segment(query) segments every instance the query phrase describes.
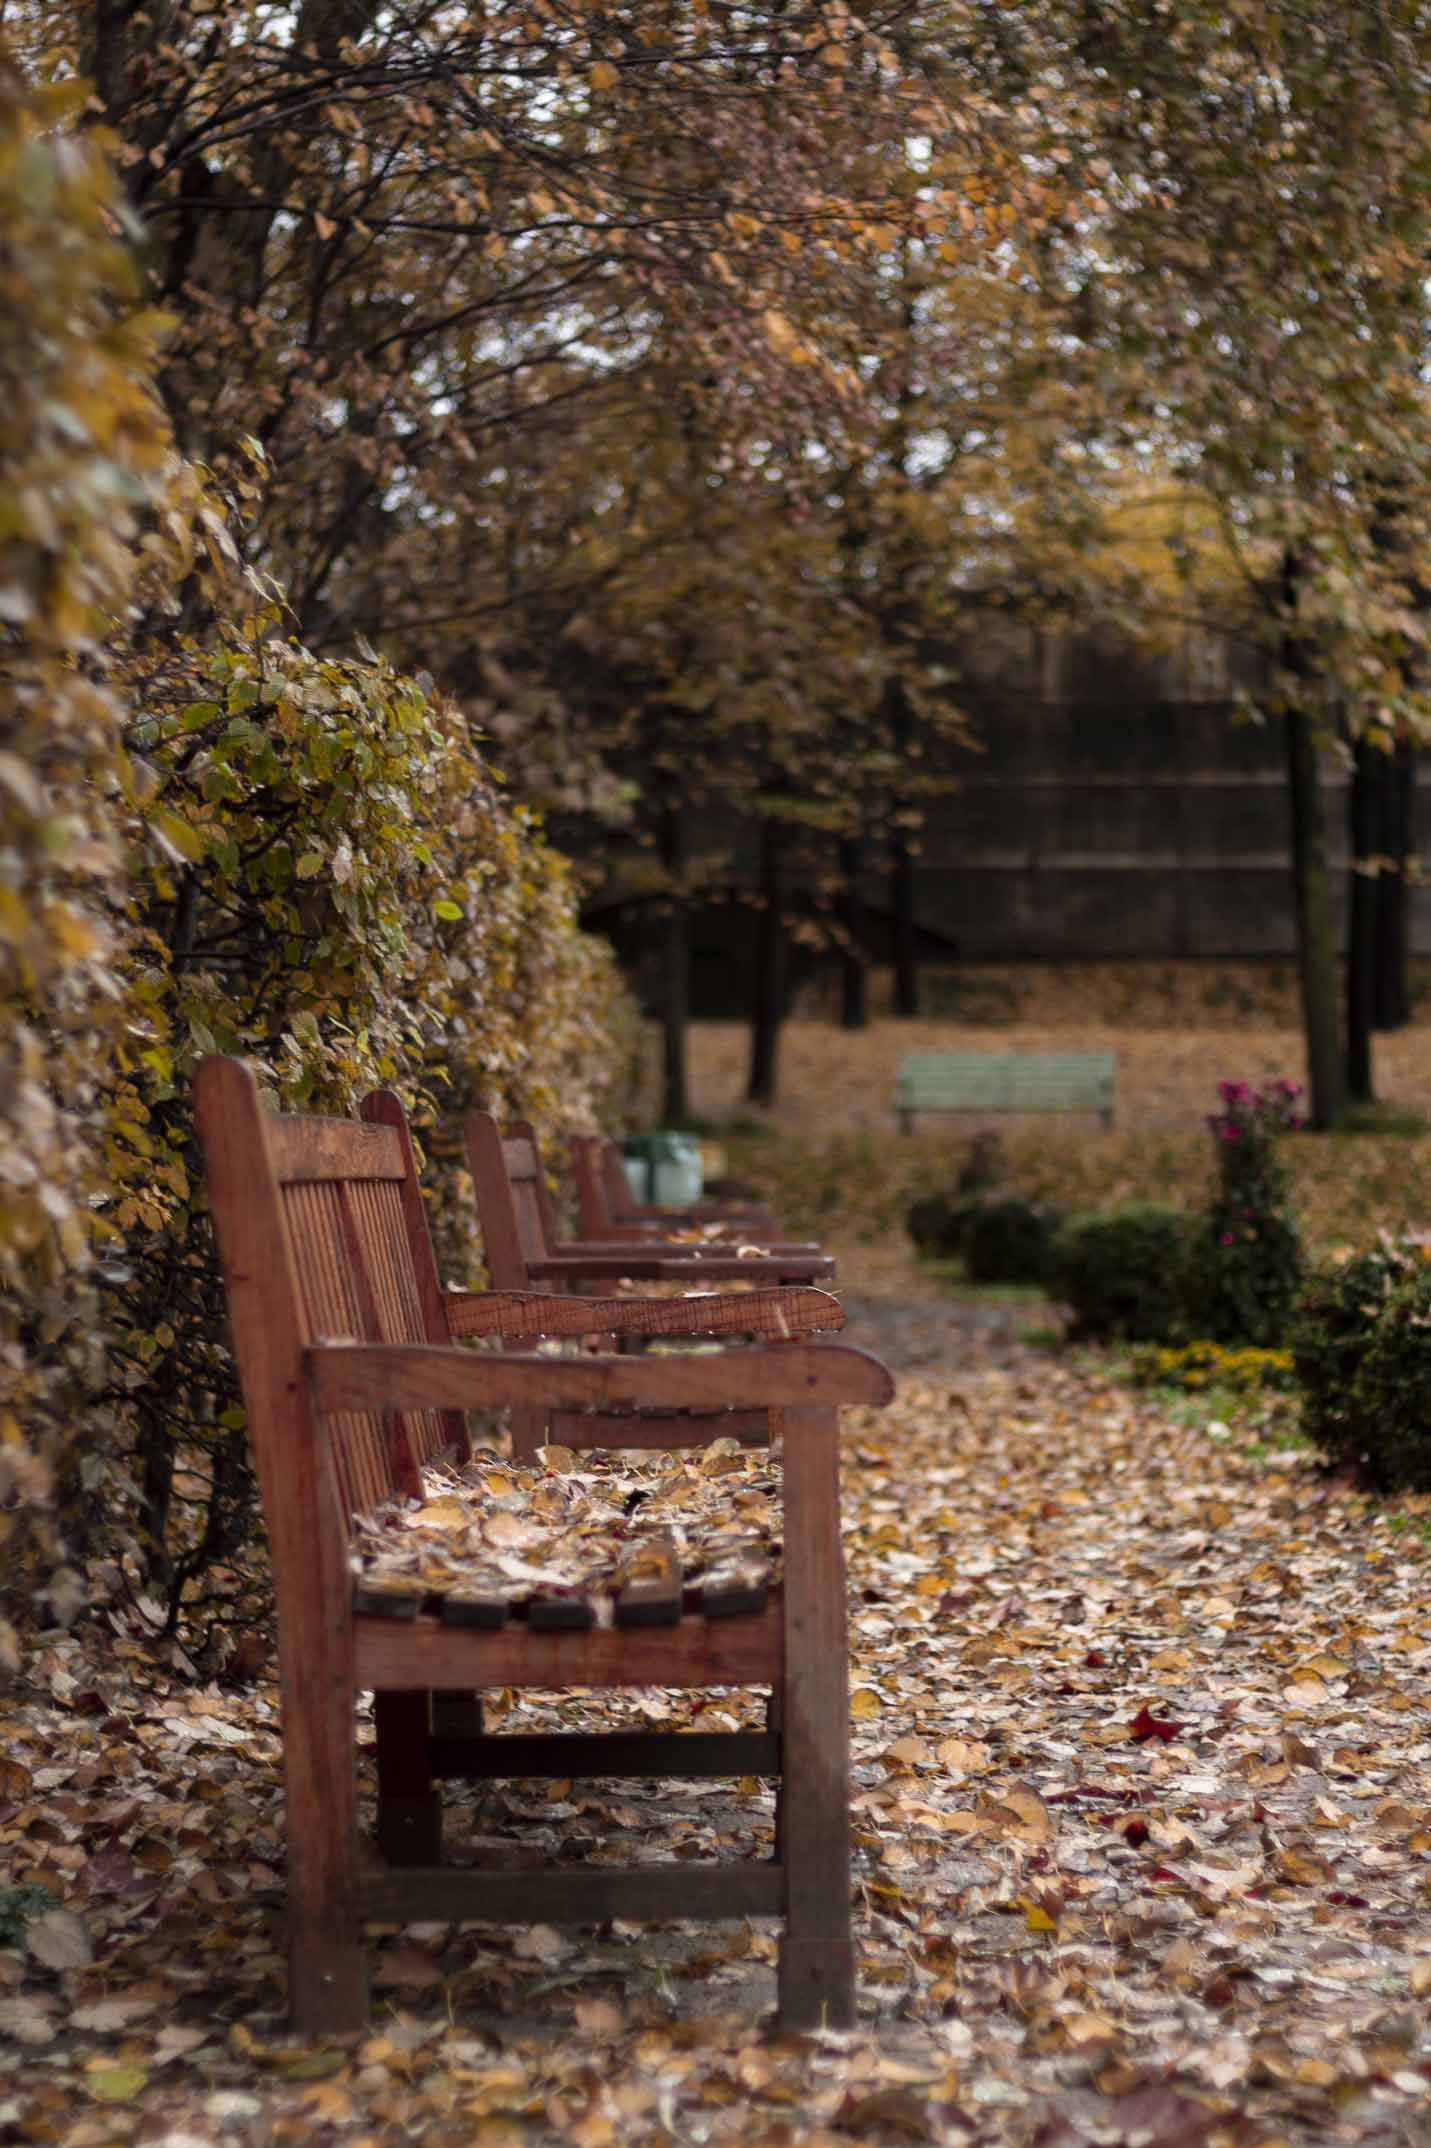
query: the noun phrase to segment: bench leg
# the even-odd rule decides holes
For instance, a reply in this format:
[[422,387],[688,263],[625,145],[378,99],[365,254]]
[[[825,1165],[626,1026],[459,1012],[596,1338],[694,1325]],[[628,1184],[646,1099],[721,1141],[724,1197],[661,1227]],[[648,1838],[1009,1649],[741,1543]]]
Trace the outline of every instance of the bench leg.
[[[783,1768],[776,1780],[774,1799],[774,1822],[773,1855],[777,1862],[782,1859],[784,1848],[784,1794],[785,1780]],[[766,1730],[778,1735],[783,1731],[782,1696],[777,1688],[768,1698],[765,1714]]]
[[509,1425],[512,1461],[528,1467],[535,1462],[538,1449],[548,1441],[547,1412],[539,1407],[517,1406],[509,1412]]
[[366,2025],[369,2011],[366,1958],[358,1910],[358,1859],[355,1744],[351,1688],[314,1687],[304,1708],[286,1707],[284,1729],[286,1820],[288,1847],[287,1897],[289,2010],[295,2031],[313,2039],[358,2031]]
[[484,1728],[481,1694],[463,1689],[433,1691],[431,1725],[434,1737],[481,1736]]
[[383,1858],[394,1866],[424,1866],[439,1863],[441,1847],[441,1800],[431,1778],[431,1695],[421,1691],[381,1691],[374,1694],[378,1782],[377,1839]]
[[[849,1718],[845,1586],[840,1532],[836,1411],[785,1411],[784,1472],[786,1670],[779,1711],[783,1752],[779,1836],[785,1879],[785,1929],[779,1957],[779,2014],[784,2027],[850,2026],[855,2014],[849,1856]],[[782,1413],[771,1413],[773,1433]]]

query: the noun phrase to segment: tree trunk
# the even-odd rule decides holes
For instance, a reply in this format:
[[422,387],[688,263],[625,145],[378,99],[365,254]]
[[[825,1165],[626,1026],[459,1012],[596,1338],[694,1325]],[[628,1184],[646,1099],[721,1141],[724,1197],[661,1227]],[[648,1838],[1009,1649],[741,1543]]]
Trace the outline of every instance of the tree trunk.
[[1372,1032],[1374,1028],[1380,874],[1377,861],[1381,853],[1387,755],[1363,738],[1355,742],[1348,799],[1349,871],[1346,976],[1346,1092],[1349,1102],[1373,1103]]
[[1295,904],[1299,974],[1310,1091],[1310,1122],[1317,1130],[1331,1130],[1342,1120],[1344,1103],[1338,1017],[1337,961],[1318,747],[1306,710],[1293,706],[1286,715]]
[[1399,740],[1383,774],[1384,806],[1380,846],[1387,863],[1377,881],[1375,972],[1373,992],[1373,1027],[1382,1032],[1406,1027],[1411,1017],[1409,872],[1414,831],[1415,745],[1410,739]]
[[778,1040],[782,1011],[784,952],[782,847],[785,834],[778,822],[767,818],[761,835],[761,883],[762,905],[759,914],[751,1022],[751,1048],[746,1100],[764,1106],[772,1105],[776,1096]]
[[839,913],[844,939],[840,952],[841,986],[840,1025],[847,1031],[863,1030],[868,1024],[867,958],[868,943],[866,910],[860,879],[864,847],[858,839],[842,838],[839,847],[841,882]]
[[919,1013],[917,934],[914,911],[914,870],[911,849],[907,835],[900,829],[891,840],[891,894],[894,974],[894,1014],[901,1019],[914,1019]]
[[661,1019],[663,1047],[663,1120],[668,1126],[683,1124],[689,1116],[687,1073],[687,1033],[690,1014],[690,924],[686,875],[685,833],[678,808],[667,806],[662,823],[661,855],[667,883],[666,904],[661,940]]

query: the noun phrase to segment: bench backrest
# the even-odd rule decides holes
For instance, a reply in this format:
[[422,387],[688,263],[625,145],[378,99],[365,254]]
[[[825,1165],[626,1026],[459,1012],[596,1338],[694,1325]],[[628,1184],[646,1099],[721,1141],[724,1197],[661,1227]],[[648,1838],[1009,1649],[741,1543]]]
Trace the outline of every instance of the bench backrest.
[[[205,1060],[196,1079],[196,1106],[252,1444],[271,1526],[273,1501],[284,1501],[289,1460],[278,1444],[292,1438],[304,1348],[319,1340],[341,1338],[377,1342],[447,1342],[449,1335],[406,1122],[396,1098],[384,1093],[366,1100],[364,1122],[266,1112],[251,1071],[234,1059]],[[449,1410],[400,1413],[336,1413],[327,1420],[325,1438],[343,1511],[367,1511],[396,1492],[417,1491],[422,1463],[464,1439],[462,1418]]]
[[899,1065],[895,1103],[902,1110],[1079,1111],[1110,1113],[1114,1104],[1117,1056],[1112,1052],[1052,1053],[991,1052],[962,1054],[936,1052],[907,1055]]
[[489,1283],[493,1289],[523,1291],[531,1287],[527,1263],[545,1258],[550,1250],[549,1209],[541,1161],[530,1127],[523,1124],[504,1133],[491,1113],[469,1111],[464,1126],[469,1165],[473,1177]]
[[[598,1135],[574,1134],[567,1137],[567,1150],[578,1201],[580,1233],[585,1240],[600,1240],[609,1237],[633,1205],[615,1145]],[[612,1172],[620,1182],[620,1195],[613,1199]]]

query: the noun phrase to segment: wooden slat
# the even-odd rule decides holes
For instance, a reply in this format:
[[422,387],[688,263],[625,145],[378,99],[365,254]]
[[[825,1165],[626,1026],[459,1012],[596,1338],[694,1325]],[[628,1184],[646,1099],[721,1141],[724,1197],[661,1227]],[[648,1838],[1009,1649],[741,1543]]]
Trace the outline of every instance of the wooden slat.
[[696,1780],[778,1776],[781,1768],[781,1739],[773,1732],[616,1732],[595,1734],[522,1734],[433,1739],[430,1758],[432,1773],[438,1779],[483,1780],[599,1777]]
[[540,1236],[532,1247],[525,1242],[526,1219],[519,1214],[499,1126],[492,1114],[473,1110],[464,1118],[464,1139],[475,1192],[488,1277],[496,1290],[526,1291],[529,1287],[528,1254],[544,1252],[544,1241]]
[[595,1924],[615,1918],[723,1921],[780,1914],[782,1873],[777,1863],[730,1862],[723,1864],[671,1863],[632,1867],[585,1865],[563,1869],[544,1868],[489,1871],[441,1867],[369,1871],[360,1876],[361,1913],[368,1920],[387,1923],[478,1921],[523,1925],[534,1923]]
[[390,1128],[340,1119],[270,1114],[266,1119],[268,1152],[281,1183],[379,1178],[400,1181],[405,1169],[401,1148]]
[[531,1405],[604,1408],[613,1405],[682,1408],[748,1404],[753,1393],[768,1405],[883,1404],[893,1398],[893,1382],[885,1366],[868,1354],[844,1344],[796,1343],[663,1357],[517,1357],[419,1345],[402,1346],[319,1343],[305,1354],[314,1400],[327,1411]]
[[925,1053],[907,1055],[900,1065],[896,1082],[896,1106],[905,1111],[942,1109],[1004,1111],[1085,1110],[1103,1113],[1111,1111],[1116,1085],[1117,1055],[1108,1053]]
[[535,1166],[531,1181],[531,1195],[544,1240],[549,1243],[556,1238],[558,1225],[549,1189],[547,1175],[533,1128],[528,1121],[513,1121],[504,1133],[504,1153],[508,1152],[513,1142],[525,1143],[530,1149]]
[[515,1184],[537,1179],[542,1173],[534,1142],[529,1135],[514,1133],[503,1137],[503,1153],[509,1177]]
[[833,1277],[835,1265],[832,1256],[766,1254],[744,1257],[726,1250],[706,1252],[684,1248],[654,1254],[649,1247],[636,1245],[571,1254],[533,1254],[525,1261],[525,1283],[633,1280],[683,1281],[695,1288],[714,1281],[808,1284]]
[[614,1613],[617,1628],[678,1625],[682,1611],[682,1570],[673,1539],[664,1532],[631,1553],[619,1581]]
[[529,1598],[524,1607],[529,1629],[535,1634],[584,1633],[592,1631],[596,1624],[595,1608],[589,1598],[578,1591],[539,1591]]
[[505,1624],[510,1609],[505,1598],[494,1596],[472,1597],[450,1593],[442,1598],[439,1615],[445,1624],[459,1628],[496,1630]]
[[[343,1205],[343,1183],[335,1181],[295,1181],[282,1188],[279,1194],[295,1256],[299,1297],[309,1338],[330,1335],[363,1336],[371,1325],[371,1306],[352,1265]],[[347,1513],[370,1511],[398,1488],[391,1475],[388,1439],[379,1416],[359,1405],[332,1418],[328,1428],[334,1465]]]
[[555,1337],[613,1333],[675,1338],[687,1336],[748,1336],[777,1341],[815,1332],[839,1332],[845,1325],[844,1310],[833,1293],[813,1288],[791,1287],[736,1294],[703,1292],[676,1298],[579,1298],[531,1292],[453,1292],[446,1294],[447,1319],[452,1336]]
[[533,1633],[525,1622],[511,1621],[497,1632],[468,1631],[450,1626],[425,1612],[408,1624],[358,1616],[353,1623],[357,1685],[370,1688],[481,1689],[503,1686],[614,1688],[645,1685],[696,1688],[724,1685],[769,1685],[782,1675],[785,1636],[777,1591],[759,1616],[714,1621],[684,1616],[677,1627],[623,1631],[601,1627],[589,1633]]
[[548,1441],[583,1451],[600,1448],[648,1450],[705,1446],[714,1438],[733,1438],[746,1445],[766,1445],[769,1437],[769,1412],[765,1409],[673,1412],[575,1411],[552,1410],[546,1419]]
[[752,1545],[733,1552],[713,1564],[702,1580],[699,1600],[702,1613],[710,1619],[747,1615],[763,1610],[771,1584],[770,1560],[759,1546]]
[[672,1234],[658,1226],[636,1225],[627,1231],[595,1238],[555,1239],[547,1234],[547,1251],[553,1256],[571,1259],[593,1254],[606,1258],[628,1251],[642,1257],[670,1259],[722,1259],[754,1257],[744,1249],[750,1246],[759,1257],[793,1260],[827,1258],[816,1241],[768,1237],[757,1240],[750,1235],[713,1237]]
[[353,1591],[353,1607],[355,1615],[401,1622],[415,1619],[428,1593],[418,1585],[401,1589],[389,1589],[366,1585],[360,1580],[355,1583]]

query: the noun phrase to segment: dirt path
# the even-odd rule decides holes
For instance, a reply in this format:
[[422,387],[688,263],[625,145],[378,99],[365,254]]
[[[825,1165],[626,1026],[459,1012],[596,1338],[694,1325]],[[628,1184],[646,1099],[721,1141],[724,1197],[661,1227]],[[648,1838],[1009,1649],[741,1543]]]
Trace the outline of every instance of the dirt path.
[[[853,2037],[770,2036],[772,1938],[762,1927],[507,1933],[428,1926],[379,1941],[375,2027],[361,2047],[296,2053],[277,2014],[280,1821],[272,1691],[188,1687],[150,1675],[133,1640],[59,1641],[38,1661],[35,1689],[10,1703],[0,1781],[0,1888],[42,1884],[65,1906],[30,1923],[31,1950],[0,1951],[0,2029],[14,2061],[0,2116],[12,2139],[99,2148],[116,2139],[268,2148],[284,2140],[451,2143],[850,2148],[852,2141],[1004,2141],[1044,2148],[1431,2140],[1431,1570],[1413,1511],[1401,1531],[1298,1454],[1269,1453],[1166,1419],[1127,1391],[1017,1339],[1027,1308],[956,1309],[923,1288],[856,1293],[850,1337],[884,1349],[904,1368],[897,1405],[849,1423],[845,1482],[854,1623],[855,1812],[862,2019]],[[693,1785],[518,1785],[454,1801],[453,1846],[518,1859],[559,1844],[571,1855],[758,1853],[769,1840],[769,1801]],[[742,1721],[743,1698],[715,1696],[706,1723]]]

